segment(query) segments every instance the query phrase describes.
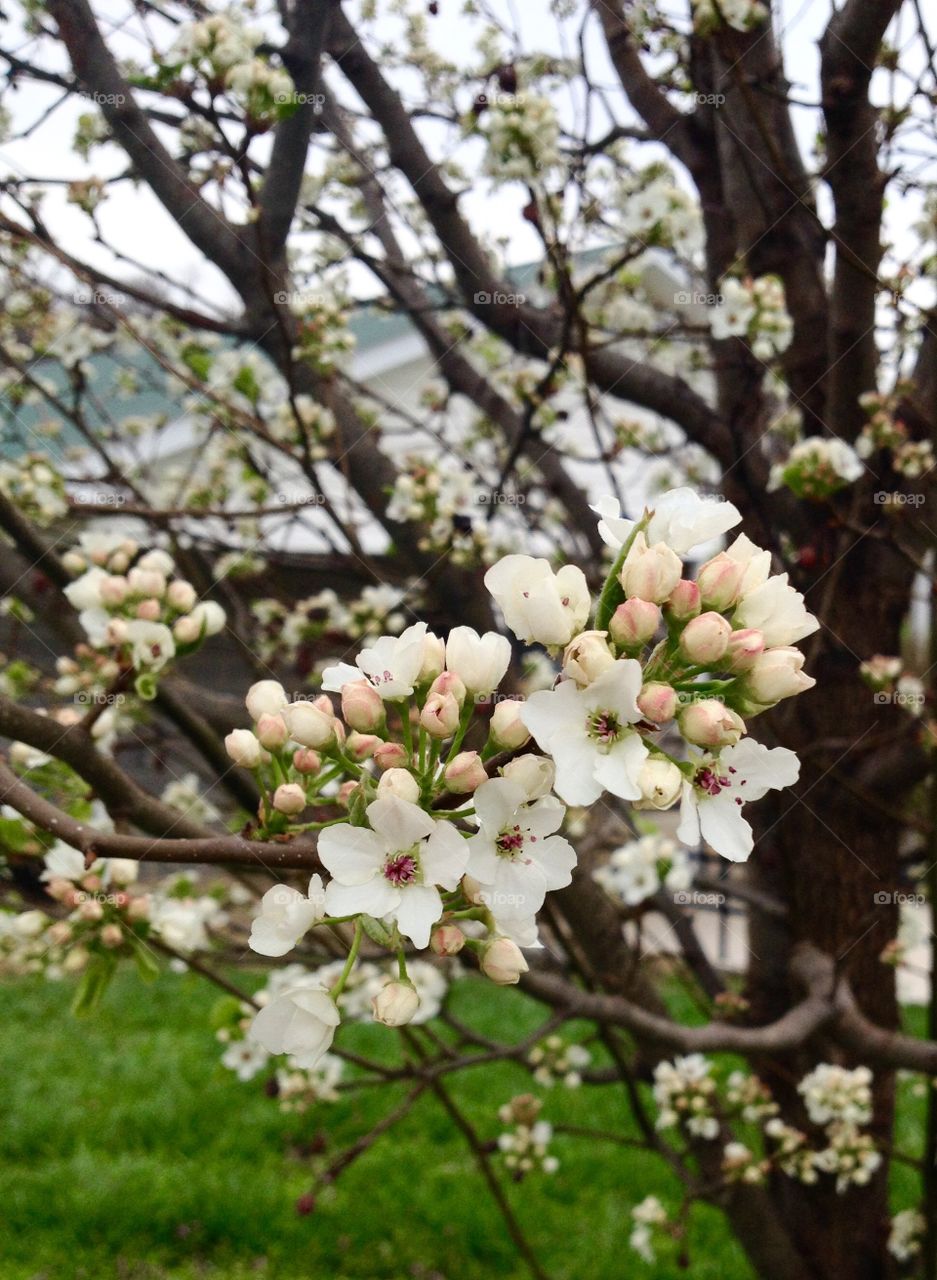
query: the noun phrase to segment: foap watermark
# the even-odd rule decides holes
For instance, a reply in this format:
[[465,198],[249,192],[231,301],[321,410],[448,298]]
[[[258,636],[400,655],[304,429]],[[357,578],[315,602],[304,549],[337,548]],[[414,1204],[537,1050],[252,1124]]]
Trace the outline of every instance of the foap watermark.
[[494,490],[481,492],[475,498],[476,505],[489,506],[523,506],[526,502],[526,496],[521,493]]
[[79,705],[88,706],[119,707],[124,703],[125,697],[124,693],[93,690],[78,690],[74,697],[74,702]]
[[724,301],[723,295],[716,293],[706,293],[698,291],[679,291],[673,295],[674,306],[702,306],[713,307],[721,305]]
[[272,496],[272,503],[279,505],[287,505],[296,507],[303,506],[325,506],[327,501],[325,494],[314,494],[297,496],[286,493],[278,493]]
[[873,702],[880,705],[891,704],[907,707],[923,707],[927,696],[921,691],[903,691],[899,690],[891,691],[880,690],[873,693]]
[[676,905],[689,906],[719,907],[725,904],[726,896],[717,892],[705,892],[693,890],[683,890],[673,893],[673,900]]
[[527,300],[527,295],[520,293],[497,291],[492,292],[484,291],[474,293],[474,304],[482,306],[488,305],[517,307],[524,305]]
[[927,899],[925,895],[900,891],[882,890],[874,893],[873,898],[874,905],[878,906],[895,904],[899,905],[922,906],[926,905]]
[[696,106],[712,106],[718,108],[724,105],[727,97],[723,94],[715,93],[707,94],[698,92],[694,92],[691,96]]
[[912,493],[908,494],[888,491],[876,491],[873,495],[873,502],[878,505],[907,505],[916,507],[924,504],[926,495],[919,493]]
[[126,302],[125,296],[120,293],[86,287],[75,291],[72,296],[72,300],[75,305],[101,305],[113,307],[122,307]]
[[126,504],[127,500],[125,495],[108,490],[97,490],[77,489],[74,494],[74,499],[80,503],[102,507],[109,507],[120,508]]
[[482,890],[474,896],[478,904],[494,910],[501,908],[517,908],[524,907],[527,902],[527,895],[508,893],[490,890]]
[[311,105],[317,113],[322,111],[327,100],[323,93],[309,93],[299,92],[293,91],[276,93],[273,100],[276,105],[296,105],[300,106]]
[[126,95],[119,93],[102,93],[98,91],[82,91],[82,95],[97,105],[102,107],[106,106],[123,107],[127,100]]

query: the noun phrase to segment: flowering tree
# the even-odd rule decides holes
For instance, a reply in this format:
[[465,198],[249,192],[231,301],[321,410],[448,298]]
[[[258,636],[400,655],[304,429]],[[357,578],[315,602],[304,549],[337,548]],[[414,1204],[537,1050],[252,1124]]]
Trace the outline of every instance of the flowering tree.
[[[817,83],[791,88],[776,18],[760,0],[701,0],[677,13],[627,0],[542,0],[537,40],[502,5],[315,0],[233,6],[181,0],[21,0],[5,40],[4,126],[15,167],[3,180],[0,234],[7,300],[0,344],[6,422],[0,488],[8,660],[0,700],[2,829],[12,875],[1,937],[9,969],[77,973],[77,1008],[91,1010],[121,961],[151,977],[166,955],[225,987],[224,1062],[247,1081],[273,1063],[281,1102],[300,1108],[366,1082],[409,1079],[413,1089],[351,1160],[430,1091],[466,1139],[529,1271],[545,1274],[500,1181],[557,1169],[537,1086],[621,1082],[637,1136],[683,1183],[683,1204],[622,1198],[632,1246],[648,1260],[702,1200],[722,1209],[758,1275],[779,1280],[879,1276],[900,1265],[937,1276],[937,1108],[931,1100],[918,1202],[889,1207],[896,1070],[937,1076],[937,1005],[925,1040],[901,1031],[895,981],[915,918],[899,930],[899,905],[934,880],[929,658],[908,620],[914,582],[934,573],[928,517],[937,397],[933,295],[933,36],[917,3],[845,0],[824,25]],[[351,374],[349,314],[361,297],[407,317],[433,358],[418,408]],[[491,1040],[445,1011],[455,954],[495,985],[519,984],[545,1008],[534,1036]],[[499,1158],[456,1106],[447,1077],[500,1058],[528,1065],[533,1091],[504,1104]],[[688,909],[709,889],[746,905],[751,943],[743,986],[713,968]],[[341,1023],[366,1016],[399,1030],[407,1055],[394,1069],[343,1050]],[[56,121],[75,133],[65,182],[36,165],[29,140]],[[221,968],[249,927],[251,957],[286,958],[253,994]],[[653,912],[666,916],[680,949],[671,965],[648,955],[641,931]],[[132,407],[150,383],[179,408],[180,425]],[[223,903],[179,867],[226,868]],[[701,843],[725,860],[718,886],[695,880]],[[673,1016],[678,985],[706,1009],[701,1024]],[[161,794],[147,756],[186,762]],[[521,245],[542,265],[522,279],[503,262]],[[164,251],[211,269],[203,288]],[[170,878],[137,877],[138,863],[176,867]],[[821,133],[813,155],[802,144],[804,117]],[[594,1030],[583,1045],[566,1028],[583,1018]]]

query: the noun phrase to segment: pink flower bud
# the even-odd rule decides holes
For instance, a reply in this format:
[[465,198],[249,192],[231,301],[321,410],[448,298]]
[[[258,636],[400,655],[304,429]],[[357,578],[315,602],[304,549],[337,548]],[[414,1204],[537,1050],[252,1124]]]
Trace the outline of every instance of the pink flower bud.
[[46,891],[54,900],[61,901],[65,901],[70,897],[74,890],[73,884],[69,881],[60,877],[55,877],[46,884]]
[[383,726],[385,714],[383,701],[374,687],[366,680],[348,682],[342,687],[341,698],[342,715],[349,727],[360,732],[370,733]]
[[326,693],[321,693],[312,700],[312,705],[327,715],[334,717],[334,708],[330,698]]
[[654,636],[660,624],[661,612],[658,605],[642,599],[634,598],[620,604],[611,618],[609,629],[613,641],[620,648],[628,652],[636,652],[645,646]]
[[85,898],[80,904],[78,908],[78,913],[81,919],[88,922],[97,922],[103,917],[103,908],[100,902],[95,898]]
[[499,749],[515,750],[525,745],[530,739],[531,735],[521,718],[522,703],[517,700],[507,699],[497,703],[491,716],[489,732],[493,742]]
[[584,631],[573,638],[566,647],[563,657],[563,674],[574,680],[578,686],[584,687],[592,683],[606,670],[614,664],[615,658],[608,645],[605,631]]
[[465,936],[455,924],[442,924],[433,929],[430,940],[430,949],[438,956],[450,957],[459,953],[463,948],[465,941]]
[[636,702],[643,717],[655,724],[662,724],[672,719],[676,713],[678,702],[678,696],[675,690],[667,683],[651,682],[643,686]]
[[459,753],[448,763],[444,772],[444,785],[448,791],[458,794],[467,794],[475,791],[477,787],[487,780],[487,773],[477,751],[464,751]]
[[73,933],[72,926],[66,921],[58,921],[47,930],[46,936],[47,940],[54,944],[59,946],[67,944],[71,939]]
[[130,570],[127,576],[127,581],[130,592],[136,595],[148,597],[162,597],[166,591],[166,578],[161,572],[154,570],[147,570],[138,567]]
[[198,596],[195,588],[191,582],[183,579],[174,579],[167,588],[167,600],[171,607],[184,614],[189,613],[197,602]]
[[430,687],[430,693],[436,693],[444,695],[451,694],[460,706],[464,703],[467,693],[466,687],[463,681],[454,671],[444,671],[434,679]]
[[759,655],[764,652],[764,636],[760,630],[749,628],[733,631],[729,638],[726,655],[729,668],[735,672],[743,672],[749,670]]
[[385,742],[374,749],[373,758],[378,767],[383,771],[406,766],[410,761],[407,751],[402,744],[394,742]]
[[460,718],[460,706],[452,694],[429,693],[420,715],[420,724],[430,736],[442,739],[452,736],[459,724]]
[[683,566],[681,560],[671,548],[661,541],[649,547],[644,533],[638,533],[621,570],[620,581],[626,597],[634,597],[660,604],[668,598],[681,578]]
[[731,711],[719,699],[705,699],[688,705],[679,715],[679,727],[686,740],[699,746],[716,747],[734,745],[740,740],[745,730],[744,722],[737,714]]
[[321,767],[321,759],[317,752],[309,748],[298,748],[293,755],[293,768],[302,775],[317,773]]
[[345,745],[347,753],[356,761],[363,761],[370,758],[376,749],[382,742],[380,738],[372,734],[364,734],[353,731],[349,734]]
[[161,615],[161,606],[158,600],[150,598],[142,601],[137,605],[135,613],[137,618],[148,621],[158,621]]
[[191,614],[179,618],[173,625],[172,629],[174,638],[179,644],[191,644],[196,642],[201,634],[201,622]]
[[737,601],[747,566],[746,562],[734,559],[724,552],[720,552],[701,567],[697,575],[697,582],[702,602],[707,607],[721,611],[731,608]]
[[334,716],[311,701],[298,701],[290,704],[283,713],[291,737],[300,745],[318,749],[331,745],[335,739],[335,723]]
[[127,597],[129,589],[126,578],[119,575],[111,575],[101,580],[99,587],[99,592],[102,603],[109,607],[119,606]]
[[282,747],[290,736],[285,722],[281,716],[264,713],[257,722],[255,728],[256,735],[261,744],[265,749],[273,751]]
[[338,792],[338,802],[346,808],[350,806],[353,797],[359,790],[359,784],[353,780],[349,780],[341,785]]
[[416,805],[420,797],[420,786],[414,775],[404,768],[392,768],[384,772],[379,780],[377,790],[379,796],[392,795]]
[[708,665],[719,661],[725,653],[731,633],[731,625],[721,614],[710,611],[699,615],[687,623],[680,637],[679,646],[684,656],[694,665]]
[[101,943],[105,948],[112,949],[120,948],[123,944],[124,938],[123,931],[119,925],[115,923],[110,923],[103,926],[98,935]]
[[699,588],[696,583],[686,580],[681,580],[672,591],[668,601],[668,606],[671,617],[677,621],[686,621],[693,618],[701,612],[701,600]]
[[499,937],[490,942],[482,951],[480,965],[482,972],[498,985],[512,985],[518,983],[521,975],[528,971],[528,966],[518,946],[509,938]]
[[137,897],[133,897],[130,901],[127,908],[127,915],[130,920],[136,921],[149,919],[151,910],[151,900],[149,895],[142,895]]
[[395,1027],[405,1025],[411,1021],[419,1009],[420,999],[412,983],[400,980],[392,980],[387,982],[379,993],[372,998],[371,1005],[374,1019],[387,1026]]
[[307,800],[304,790],[299,784],[287,783],[277,787],[273,797],[273,807],[280,813],[290,816],[295,816],[302,812],[307,806]]

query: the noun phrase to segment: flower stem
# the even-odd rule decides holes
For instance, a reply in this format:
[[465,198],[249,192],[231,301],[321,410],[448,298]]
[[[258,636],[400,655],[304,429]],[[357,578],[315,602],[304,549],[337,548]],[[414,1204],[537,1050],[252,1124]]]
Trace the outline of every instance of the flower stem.
[[354,934],[348,955],[340,977],[330,992],[331,998],[336,1004],[356,963],[363,936],[363,927],[359,918],[355,920]]

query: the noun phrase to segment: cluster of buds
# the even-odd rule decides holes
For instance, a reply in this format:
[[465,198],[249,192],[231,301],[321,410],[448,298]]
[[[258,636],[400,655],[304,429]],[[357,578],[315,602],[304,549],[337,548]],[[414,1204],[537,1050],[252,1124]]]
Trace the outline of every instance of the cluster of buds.
[[548,1148],[553,1136],[553,1128],[549,1123],[538,1119],[543,1104],[531,1094],[516,1096],[499,1108],[498,1115],[503,1124],[512,1127],[498,1136],[497,1147],[503,1155],[505,1166],[511,1173],[515,1181],[520,1182],[528,1174],[537,1170],[549,1174],[555,1173],[559,1166],[559,1160],[548,1152]]
[[662,886],[672,892],[686,890],[692,882],[692,869],[688,852],[675,841],[653,831],[616,849],[610,854],[608,862],[597,868],[593,874],[597,882],[613,897],[628,906],[636,906],[656,893]]
[[758,1077],[742,1071],[733,1071],[727,1079],[725,1095],[727,1108],[738,1113],[743,1121],[750,1124],[760,1124],[777,1114],[779,1109],[768,1088]]
[[582,1071],[591,1063],[591,1053],[582,1045],[565,1041],[561,1036],[551,1035],[535,1046],[528,1054],[528,1062],[533,1069],[533,1078],[540,1085],[550,1087],[559,1081],[568,1088],[576,1088],[582,1084]]
[[824,501],[860,478],[866,469],[856,451],[851,445],[835,437],[812,436],[799,441],[793,445],[785,461],[774,465],[771,471],[768,488],[770,492],[785,486],[798,497],[818,501]]
[[872,1071],[863,1065],[850,1070],[837,1064],[821,1063],[800,1081],[798,1088],[811,1121],[818,1125],[840,1122],[852,1124],[868,1124],[872,1116]]
[[933,444],[927,440],[917,441],[910,439],[907,427],[900,415],[900,404],[908,389],[903,383],[891,393],[866,392],[859,396],[859,403],[869,418],[856,441],[856,451],[860,458],[867,459],[882,451],[888,451],[891,467],[899,474],[910,480],[919,479],[933,468],[935,462]]
[[270,1092],[276,1096],[281,1111],[286,1113],[303,1114],[316,1104],[324,1102],[333,1103],[339,1100],[338,1087],[342,1080],[344,1065],[341,1059],[331,1054],[326,1054],[312,1071],[295,1068],[280,1069],[276,1072]]
[[715,1139],[719,1133],[719,1121],[715,1113],[716,1083],[710,1074],[712,1064],[701,1053],[677,1057],[671,1062],[661,1062],[654,1069],[653,1097],[658,1107],[657,1127],[662,1129],[681,1125],[690,1136],[706,1140]]
[[717,30],[723,23],[741,32],[747,32],[762,24],[768,16],[768,10],[760,0],[722,0],[717,4],[710,0],[694,0],[692,7],[694,29],[701,34],[705,35]]
[[[755,357],[764,361],[769,361],[782,353],[790,343],[793,332],[792,320],[786,309],[783,285],[777,276],[764,276],[756,279],[728,277],[721,282],[719,304],[710,309],[709,317],[712,336],[718,340],[737,337],[748,339]],[[742,4],[748,4],[750,0],[742,0]]]
[[[770,576],[770,556],[743,537],[704,564],[695,581],[683,577],[683,555],[731,529],[740,518],[735,508],[681,489],[665,495],[637,523],[620,517],[616,503],[601,505],[599,531],[617,554],[597,603],[580,568],[509,555],[490,568],[484,579],[516,638],[563,658],[556,684],[519,700],[499,692],[513,658],[508,637],[459,625],[444,640],[419,622],[364,647],[354,661],[325,667],[318,695],[293,702],[276,680],[259,681],[246,696],[252,727],[234,729],[225,740],[230,759],[253,772],[260,788],[259,835],[280,840],[313,830],[327,880],[315,875],[307,890],[281,884],[267,893],[252,927],[251,946],[262,955],[283,956],[312,928],[345,925],[355,932],[348,963],[337,976],[319,973],[317,989],[285,990],[256,1017],[250,1032],[270,1053],[299,1052],[306,1067],[331,1045],[341,1002],[353,991],[361,934],[396,957],[397,973],[370,999],[373,1017],[395,1027],[419,1017],[421,1003],[407,970],[407,953],[429,950],[441,957],[474,952],[481,972],[498,984],[518,983],[528,966],[521,949],[539,946],[536,919],[547,893],[570,883],[576,852],[560,832],[568,804],[590,806],[606,791],[648,809],[682,805],[677,840],[697,848],[701,833],[717,851],[737,860],[747,858],[753,839],[741,803],[797,780],[795,754],[745,739],[747,718],[812,685],[794,642],[818,626],[784,576]],[[667,750],[677,728],[688,757]]]
[[415,523],[418,527],[418,545],[422,551],[439,553],[445,550],[457,565],[471,565],[491,562],[491,532],[486,519],[472,519],[478,515],[487,516],[486,495],[479,487],[468,470],[444,467],[434,460],[412,456],[404,459],[398,470],[387,512],[389,518]]
[[113,655],[121,670],[137,671],[136,688],[141,697],[155,697],[155,676],[173,657],[196,650],[207,636],[218,634],[225,626],[225,612],[216,602],[200,600],[194,584],[176,575],[173,558],[164,550],[143,551],[133,539],[121,537],[112,539],[98,537],[92,544],[69,551],[62,559],[68,569],[79,576],[64,590],[69,601],[77,610],[91,648]]
[[328,635],[352,639],[375,638],[383,633],[398,634],[404,627],[406,619],[400,607],[404,594],[400,588],[379,584],[365,587],[357,599],[344,601],[330,588],[288,605],[269,597],[254,601],[251,607],[261,631],[258,651],[265,661],[277,660],[300,664],[306,657],[306,648]]
[[634,1225],[629,1236],[629,1246],[646,1262],[651,1265],[657,1260],[654,1250],[654,1230],[664,1227],[668,1221],[667,1211],[657,1196],[649,1195],[631,1209],[631,1216]]
[[54,468],[45,454],[33,451],[14,460],[0,459],[0,492],[14,504],[25,516],[44,527],[67,514],[69,508],[63,478]]
[[728,1182],[740,1182],[749,1185],[758,1185],[764,1182],[770,1167],[770,1161],[758,1159],[748,1146],[739,1142],[730,1142],[723,1148],[722,1171]]
[[69,911],[66,917],[49,923],[45,936],[48,943],[68,953],[63,967],[70,973],[90,969],[112,970],[120,959],[134,958],[147,971],[154,966],[145,942],[151,931],[151,897],[136,888],[138,863],[122,859],[97,860],[87,869],[82,853],[59,844],[46,854],[43,878],[49,896]]

